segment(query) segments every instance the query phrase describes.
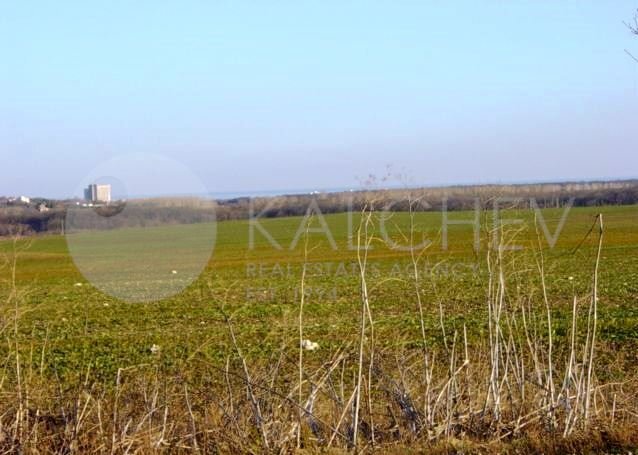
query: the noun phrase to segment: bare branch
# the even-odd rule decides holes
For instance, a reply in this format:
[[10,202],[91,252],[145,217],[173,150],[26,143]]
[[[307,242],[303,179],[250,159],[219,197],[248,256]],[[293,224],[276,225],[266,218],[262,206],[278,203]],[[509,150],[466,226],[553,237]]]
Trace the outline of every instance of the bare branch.
[[625,48],[625,53],[627,53],[634,61],[638,62],[638,58],[637,58],[633,55],[627,50]]
[[633,34],[638,35],[638,10],[637,10],[633,18],[633,24],[625,22],[623,22],[624,24]]

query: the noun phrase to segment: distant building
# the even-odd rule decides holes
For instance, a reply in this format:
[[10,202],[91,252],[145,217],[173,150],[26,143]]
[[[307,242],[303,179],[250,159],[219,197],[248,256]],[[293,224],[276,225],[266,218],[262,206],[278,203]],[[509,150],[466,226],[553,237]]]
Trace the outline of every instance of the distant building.
[[25,196],[20,196],[19,199],[20,202],[25,204],[29,204],[30,202],[30,198]]
[[37,210],[40,212],[45,212],[49,211],[49,207],[48,207],[43,203],[41,203],[37,206]]
[[111,184],[90,184],[84,191],[85,200],[95,203],[106,203],[111,202]]

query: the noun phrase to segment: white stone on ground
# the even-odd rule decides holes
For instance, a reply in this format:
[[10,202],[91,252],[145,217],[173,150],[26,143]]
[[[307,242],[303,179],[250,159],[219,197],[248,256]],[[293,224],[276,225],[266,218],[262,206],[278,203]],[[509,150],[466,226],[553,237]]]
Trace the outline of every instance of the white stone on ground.
[[319,349],[319,344],[308,339],[303,339],[301,345],[302,349],[310,351],[313,351]]

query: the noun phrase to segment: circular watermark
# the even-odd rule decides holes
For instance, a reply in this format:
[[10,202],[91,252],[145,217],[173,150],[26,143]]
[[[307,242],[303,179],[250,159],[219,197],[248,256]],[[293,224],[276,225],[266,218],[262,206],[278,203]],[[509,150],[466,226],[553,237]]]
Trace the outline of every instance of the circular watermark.
[[149,154],[130,154],[116,157],[100,164],[86,176],[74,193],[82,196],[68,207],[65,222],[65,236],[70,254],[77,268],[88,281],[102,292],[127,302],[144,302],[161,300],[178,294],[199,277],[211,258],[214,249],[216,237],[215,202],[209,198],[207,189],[194,173],[182,163],[164,156]]

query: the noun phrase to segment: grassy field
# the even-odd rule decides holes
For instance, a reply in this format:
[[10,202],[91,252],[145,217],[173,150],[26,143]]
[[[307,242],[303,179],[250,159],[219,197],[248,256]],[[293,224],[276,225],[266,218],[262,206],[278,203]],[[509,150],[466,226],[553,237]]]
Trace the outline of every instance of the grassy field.
[[[303,337],[319,343],[320,349],[303,353],[303,370],[316,371],[349,348],[351,364],[341,366],[341,384],[351,388],[356,382],[356,354],[361,338],[361,280],[356,244],[361,215],[336,214],[310,220],[310,227],[324,230],[306,234],[306,220],[301,217],[258,220],[265,233],[244,221],[217,222],[215,248],[206,268],[184,291],[160,301],[133,303],[110,297],[97,290],[76,268],[64,237],[45,235],[17,241],[0,241],[0,254],[8,259],[2,270],[3,332],[6,341],[0,348],[0,358],[6,359],[2,384],[4,397],[13,396],[18,379],[52,386],[42,397],[33,392],[32,403],[56,413],[65,405],[47,402],[58,388],[61,394],[87,387],[106,397],[120,386],[118,371],[143,370],[161,382],[179,378],[194,390],[224,390],[224,371],[234,370],[243,377],[242,359],[262,381],[276,367],[291,373],[278,375],[297,399],[293,383],[299,355],[299,312],[303,285]],[[463,333],[479,363],[490,363],[481,353],[489,349],[488,306],[491,271],[487,262],[494,226],[493,211],[481,212],[478,252],[474,244],[474,225],[450,224],[445,248],[441,213],[394,213],[383,221],[374,215],[369,228],[371,247],[367,254],[366,275],[370,319],[375,327],[366,356],[375,351],[400,371],[415,369],[424,343],[433,354],[461,350]],[[542,261],[551,317],[554,355],[562,362],[569,353],[574,295],[585,300],[591,294],[598,239],[595,214],[603,213],[604,235],[599,274],[596,379],[602,383],[632,383],[638,369],[638,206],[571,208],[552,248],[542,228],[538,237],[533,211],[503,211],[500,218],[523,220],[502,226],[502,239],[518,249],[506,251],[501,262],[507,284],[506,306],[514,312],[520,306],[527,307],[540,352],[545,353],[548,339],[544,313],[542,278],[538,268]],[[182,252],[172,250],[168,240],[156,249],[157,261],[148,261],[155,279],[180,277]],[[565,209],[546,209],[541,212],[551,238],[559,225]],[[414,245],[429,239],[429,246],[418,249],[417,277],[408,247],[411,225]],[[186,234],[194,246],[209,233],[210,225],[193,226]],[[450,220],[473,221],[474,212],[451,212]],[[193,422],[199,422],[208,401],[201,397]],[[254,442],[241,449],[260,447],[258,424]],[[577,320],[586,319],[588,304],[583,303]],[[11,263],[15,256],[15,288],[11,282]],[[418,311],[416,288],[422,302],[423,318]],[[227,316],[237,340],[232,343]],[[207,445],[205,436],[191,444]],[[163,237],[162,228],[148,228]],[[144,238],[132,230],[129,238]],[[414,390],[414,401],[424,394]],[[311,446],[312,435],[302,446]]]

